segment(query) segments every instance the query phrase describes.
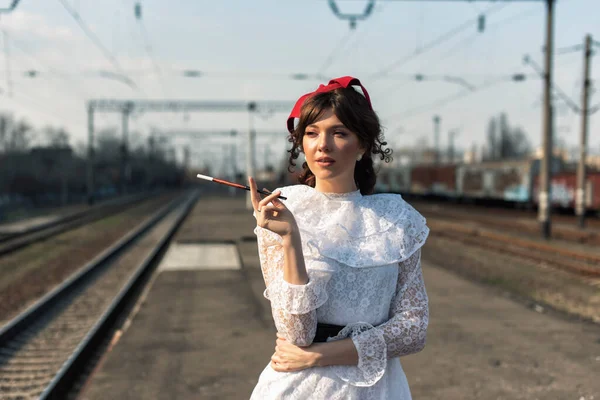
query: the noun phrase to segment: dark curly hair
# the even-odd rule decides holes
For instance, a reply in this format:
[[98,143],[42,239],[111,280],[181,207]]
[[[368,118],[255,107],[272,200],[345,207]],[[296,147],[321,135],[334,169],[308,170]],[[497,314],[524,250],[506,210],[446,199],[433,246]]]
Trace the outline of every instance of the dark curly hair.
[[[370,107],[368,102],[364,96],[352,88],[341,88],[330,91],[316,94],[308,98],[304,103],[302,107],[298,125],[288,137],[288,141],[294,144],[290,150],[288,171],[293,174],[296,163],[294,162],[302,151],[302,142],[306,127],[316,121],[329,108],[346,127],[357,135],[361,146],[366,150],[361,160],[356,162],[354,173],[354,180],[362,195],[372,194],[376,183],[377,176],[373,163],[373,156],[379,155],[380,159],[390,163],[392,150],[382,148],[388,143],[383,140],[382,128],[378,116]],[[302,165],[303,170],[298,177],[299,183],[315,187],[315,177],[305,161]]]

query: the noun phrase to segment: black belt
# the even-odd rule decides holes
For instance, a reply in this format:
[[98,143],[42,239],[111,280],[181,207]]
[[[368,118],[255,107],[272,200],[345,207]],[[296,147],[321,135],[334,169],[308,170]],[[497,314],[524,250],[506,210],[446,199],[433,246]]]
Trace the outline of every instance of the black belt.
[[314,340],[313,341],[314,343],[325,342],[327,341],[327,338],[337,336],[344,326],[335,325],[331,324],[317,323],[317,328]]

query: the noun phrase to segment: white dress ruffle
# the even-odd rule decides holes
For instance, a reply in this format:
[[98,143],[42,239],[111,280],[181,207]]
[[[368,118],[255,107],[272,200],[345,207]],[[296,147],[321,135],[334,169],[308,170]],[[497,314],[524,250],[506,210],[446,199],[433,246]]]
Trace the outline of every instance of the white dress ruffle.
[[346,326],[339,334],[327,341],[351,338],[359,355],[358,365],[319,367],[291,373],[276,372],[267,364],[252,395],[252,399],[410,399],[410,391],[398,357],[419,351],[424,347],[428,322],[428,302],[420,266],[420,251],[429,233],[425,219],[399,195],[385,194],[362,196],[359,191],[340,194],[322,193],[306,185],[295,185],[281,188],[284,203],[294,215],[301,233],[303,253],[309,277],[307,285],[293,285],[283,280],[283,257],[281,236],[256,226],[260,262],[266,285],[265,296],[270,300],[276,327],[286,339],[298,345],[309,345],[314,337],[317,322]]

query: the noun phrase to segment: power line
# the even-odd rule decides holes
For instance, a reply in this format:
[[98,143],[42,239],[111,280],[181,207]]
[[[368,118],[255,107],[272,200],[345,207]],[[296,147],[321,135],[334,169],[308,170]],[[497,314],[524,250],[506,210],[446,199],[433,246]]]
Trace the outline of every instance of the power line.
[[[360,32],[353,34],[353,41],[346,48],[353,49],[357,49],[359,45],[368,37],[368,33],[370,33],[369,28],[375,25],[373,16],[370,18],[370,24],[361,24],[359,28]],[[373,15],[377,16],[377,14],[382,15],[382,5],[378,5],[374,11],[377,12]],[[356,55],[356,52],[349,51],[345,53],[351,55]]]
[[[509,22],[514,22],[515,20],[523,18],[531,15],[539,8],[535,7],[524,12],[523,13],[515,14],[503,19],[492,25],[492,29],[497,28]],[[442,57],[437,60],[438,63],[445,58],[452,54],[456,54],[456,49],[462,46],[467,42],[471,42],[474,38],[482,34],[478,32],[474,34],[467,37],[466,40],[463,40],[456,45],[451,48],[451,50],[443,54]],[[439,77],[440,80],[452,81],[456,81],[458,79],[463,79],[463,86],[469,87],[470,85],[464,83],[464,77],[467,77],[467,74],[453,74],[454,78],[450,79],[446,76]],[[386,92],[388,95],[396,90],[396,87],[391,89],[387,89]],[[523,74],[519,74],[521,79],[525,79],[530,76]],[[499,10],[499,8],[495,10],[489,10],[488,14]],[[513,79],[515,75],[512,76],[511,79]],[[508,77],[504,77],[505,80]],[[413,76],[418,76],[418,74]]]
[[555,53],[556,55],[567,54],[575,52],[580,52],[584,50],[584,46],[579,44],[579,45],[570,46],[562,48],[556,49],[555,48]]
[[144,21],[142,17],[142,9],[141,2],[137,2],[134,7],[136,19],[138,22],[145,50],[153,66],[155,72],[157,76],[161,83],[163,94],[163,96],[167,97],[166,92],[166,87],[161,68],[159,66],[153,53],[153,49]]
[[57,0],[62,4],[65,9],[75,20],[86,35],[94,44],[104,55],[112,64],[119,73],[122,74],[125,81],[129,86],[139,91],[140,91],[139,87],[126,74],[116,58],[102,43],[99,39],[91,30],[84,21],[76,10],[75,10],[64,0]]
[[[489,31],[495,28],[496,29],[509,22],[514,22],[517,20],[525,18],[540,12],[540,8],[536,6],[526,11],[518,14],[515,14],[488,26],[485,30]],[[472,43],[476,38],[481,37],[481,32],[475,32],[459,42],[442,55],[438,60],[439,61],[456,54],[456,50],[464,45]]]
[[[376,80],[386,75],[392,70],[402,65],[450,39],[468,28],[471,28],[473,23],[478,23],[479,17],[474,19],[472,18],[456,27],[441,35],[416,51],[392,63],[371,76],[369,79]],[[497,4],[488,8],[485,13],[480,14],[484,16],[498,11],[506,6],[506,4]]]
[[9,41],[8,34],[6,30],[2,29],[3,41],[4,46],[3,46],[5,58],[6,72],[6,78],[7,92],[9,97],[12,97],[13,93],[13,84],[11,76],[11,67],[10,58]]
[[[27,56],[31,60],[33,60],[43,67],[52,74],[60,78],[75,84],[78,87],[72,90],[76,91],[81,97],[88,97],[88,94],[80,90],[80,86],[71,78],[68,75],[57,70],[42,61],[23,46],[20,42],[13,39],[12,42],[13,46],[19,50]],[[32,78],[37,77],[40,71],[33,69],[27,70],[22,72]]]
[[[573,111],[577,113],[581,112],[580,108],[574,101],[569,98],[566,94],[555,82],[551,82],[551,87],[559,96]],[[540,77],[544,77],[544,72],[527,54],[523,59],[526,64],[531,66],[540,76]]]
[[444,106],[456,100],[460,99],[469,95],[489,88],[502,82],[506,82],[506,79],[498,79],[486,83],[472,90],[464,90],[454,93],[449,96],[444,97],[427,104],[415,107],[411,109],[393,115],[385,119],[394,119],[402,117],[411,117],[432,109],[435,108]]
[[341,52],[344,46],[352,36],[356,30],[349,30],[335,45],[328,56],[325,61],[322,65],[318,70],[317,75],[321,76],[330,65],[334,61],[336,56]]

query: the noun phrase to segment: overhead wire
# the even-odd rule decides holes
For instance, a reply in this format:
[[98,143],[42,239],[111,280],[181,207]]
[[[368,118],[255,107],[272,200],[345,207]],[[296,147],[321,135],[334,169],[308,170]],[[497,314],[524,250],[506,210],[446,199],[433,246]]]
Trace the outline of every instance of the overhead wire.
[[[36,63],[44,68],[44,70],[57,77],[73,84],[76,87],[70,86],[66,87],[78,93],[83,98],[90,96],[87,92],[82,91],[82,89],[80,85],[76,83],[74,79],[69,75],[65,73],[62,73],[53,67],[48,65],[33,54],[20,42],[13,38],[12,41],[13,46],[25,55]],[[44,71],[39,71],[35,69],[31,69],[23,72],[25,73],[36,74]]]
[[[486,31],[496,29],[509,22],[514,22],[521,19],[531,16],[537,13],[541,12],[541,8],[537,6],[524,12],[512,15],[495,23],[486,26]],[[482,35],[479,31],[471,34],[457,43],[453,46],[447,51],[442,54],[437,60],[438,61],[444,60],[450,56],[457,54],[456,50],[460,48],[470,44]]]
[[[470,92],[459,92],[435,101],[426,105],[410,109],[405,112],[408,116],[415,111],[417,115],[423,106],[425,111],[433,106],[442,106],[452,101],[457,100],[468,95]],[[508,22],[512,22],[518,19],[521,19],[531,15],[535,12],[539,10],[539,6],[518,14],[514,14],[497,22],[490,27],[493,28],[498,28]],[[456,54],[456,49],[470,43],[482,33],[478,33],[478,32],[469,36],[451,48],[449,52],[443,54],[442,58],[437,59],[436,62],[439,62],[451,54]],[[399,88],[403,87],[408,83],[404,83],[395,87],[387,88],[386,93],[390,93],[395,91]],[[509,80],[511,76],[497,76],[498,81]],[[500,7],[495,9],[488,9],[488,13],[499,11]],[[404,116],[402,112],[391,117]],[[460,74],[459,76],[463,78],[467,77],[468,74]],[[485,84],[480,89],[484,89],[491,85]],[[524,79],[533,75],[527,75],[523,74]],[[433,75],[427,74],[427,78],[433,78]],[[417,74],[411,74],[413,81],[416,75]],[[489,78],[493,77],[488,75]]]
[[[400,113],[393,115],[387,119],[392,119],[400,117],[407,117],[417,115],[433,108],[443,106],[467,96],[472,92],[483,90],[503,81],[509,81],[508,76],[503,78],[499,77],[495,80],[489,81],[481,86],[470,92],[468,91],[461,91],[442,98],[421,106],[415,107]],[[534,14],[535,12],[539,12],[539,7],[535,7],[503,19],[488,27],[488,29],[498,28],[510,22],[524,18]],[[452,47],[450,51],[444,53],[441,58],[436,60],[437,63],[451,54],[456,54],[456,49],[472,42],[476,37],[482,35],[479,33],[475,33],[462,40],[456,45]],[[487,9],[489,15],[491,10],[493,12],[499,11],[499,8],[491,9]],[[466,77],[463,73],[460,77]],[[523,77],[531,76],[523,74]]]
[[473,90],[462,90],[434,101],[393,115],[386,118],[388,120],[395,119],[401,117],[405,118],[414,116],[426,111],[430,110],[433,108],[444,106],[454,101],[482,91],[503,82],[508,81],[505,79],[498,79],[487,82]]
[[[375,73],[371,75],[370,79],[374,81],[380,79],[393,70],[443,43],[467,29],[472,28],[473,24],[477,22],[478,18],[475,19],[471,18],[470,19],[444,33],[428,43],[415,52],[411,53],[392,63]],[[498,11],[506,6],[506,4],[497,4],[488,8],[482,15],[489,15]]]
[[415,49],[415,53],[419,52],[420,49],[422,45],[422,38],[423,30],[425,22],[425,15],[424,6],[425,8],[424,2],[421,2],[420,6],[419,23],[417,24],[416,41]]
[[[378,14],[382,14],[382,5],[376,5],[373,14],[369,19],[369,23],[363,23],[359,25],[356,29],[356,33],[353,34],[344,50],[350,49],[351,51],[347,51],[344,53],[357,55],[356,51],[352,51],[358,49],[360,44],[366,40],[370,32],[369,28],[373,26]],[[342,57],[337,57],[335,61],[340,61]]]
[[351,29],[343,36],[338,40],[329,54],[321,66],[318,70],[317,75],[322,76],[326,69],[329,68],[335,59],[335,58],[342,50],[354,33],[354,29]]
[[162,70],[157,61],[153,51],[153,47],[146,28],[144,20],[141,16],[137,18],[139,28],[143,42],[145,51],[153,66],[154,71],[161,84],[164,97],[167,97],[167,92]]
[[118,73],[121,74],[129,86],[138,91],[142,92],[138,85],[130,78],[129,78],[116,58],[102,43],[98,37],[93,32],[82,18],[79,13],[64,0],[58,0],[65,9],[74,19],[86,35],[111,63]]
[[[17,103],[24,105],[29,108],[40,112],[55,119],[62,120],[62,118],[58,116],[65,113],[59,112],[53,107],[51,108],[46,105],[49,103],[54,105],[58,103],[47,102],[43,104],[37,100],[41,100],[39,94],[31,95],[27,93],[27,91],[23,90],[23,86],[19,86],[20,90],[14,91],[10,97],[10,99]],[[26,103],[18,98],[21,98],[27,101]],[[76,116],[71,118],[79,119],[80,117]],[[13,61],[13,64],[17,64],[17,63]]]
[[11,74],[11,59],[8,34],[6,30],[2,28],[3,44],[3,50],[5,58],[6,72],[6,78],[7,92],[9,97],[12,97],[13,93],[13,84]]

